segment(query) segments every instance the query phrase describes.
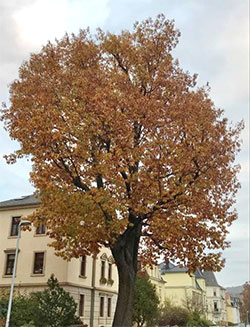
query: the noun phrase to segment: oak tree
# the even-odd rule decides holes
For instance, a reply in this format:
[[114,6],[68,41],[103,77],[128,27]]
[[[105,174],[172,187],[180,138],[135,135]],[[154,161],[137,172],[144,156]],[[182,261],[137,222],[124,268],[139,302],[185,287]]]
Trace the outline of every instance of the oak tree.
[[228,246],[226,240],[227,228],[237,216],[232,208],[239,185],[236,176],[238,168],[233,162],[240,145],[239,135],[242,125],[230,126],[221,109],[216,108],[209,96],[209,90],[205,87],[196,87],[196,76],[182,70],[170,52],[177,46],[179,34],[173,23],[160,14],[155,20],[150,19],[135,23],[133,31],[123,30],[120,34],[106,33],[99,29],[95,37],[87,30],[81,30],[78,35],[66,35],[60,40],[45,45],[40,52],[31,54],[30,59],[19,68],[19,77],[10,86],[10,105],[3,105],[2,118],[11,137],[20,142],[20,149],[8,157],[8,162],[13,162],[18,158],[30,155],[33,165],[31,179],[41,199],[41,208],[33,215],[34,220],[44,216],[57,253],[67,259],[85,254],[96,255],[102,246],[110,247],[119,272],[119,293],[113,326],[131,326],[134,285],[136,277],[138,253],[142,262],[154,262],[161,253],[167,259],[178,260],[192,271],[197,266],[209,270],[222,268],[221,254],[216,250]]

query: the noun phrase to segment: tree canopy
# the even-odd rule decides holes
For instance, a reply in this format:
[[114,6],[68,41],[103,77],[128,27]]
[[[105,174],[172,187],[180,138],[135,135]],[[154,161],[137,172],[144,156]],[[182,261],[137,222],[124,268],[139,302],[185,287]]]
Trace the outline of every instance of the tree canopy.
[[230,126],[222,111],[216,108],[209,96],[209,88],[196,86],[196,76],[182,70],[170,52],[177,46],[179,34],[173,23],[160,14],[155,20],[150,19],[135,23],[133,31],[123,31],[119,34],[105,33],[101,30],[93,37],[88,30],[81,30],[78,35],[66,35],[60,40],[45,45],[39,53],[34,54],[19,68],[19,78],[12,83],[10,89],[10,106],[4,105],[2,116],[11,137],[19,141],[21,147],[16,153],[8,156],[8,161],[13,162],[19,157],[30,155],[33,165],[31,179],[41,199],[41,206],[32,219],[44,217],[54,246],[58,254],[68,259],[84,254],[97,254],[101,246],[110,246],[119,270],[125,262],[134,269],[133,282],[136,275],[138,250],[141,261],[152,262],[162,253],[167,260],[178,260],[193,271],[197,265],[207,270],[220,269],[223,264],[220,253],[213,251],[228,246],[226,239],[227,229],[236,218],[236,213],[232,208],[239,185],[236,176],[239,168],[234,165],[235,155],[239,150],[239,135],[242,125]]

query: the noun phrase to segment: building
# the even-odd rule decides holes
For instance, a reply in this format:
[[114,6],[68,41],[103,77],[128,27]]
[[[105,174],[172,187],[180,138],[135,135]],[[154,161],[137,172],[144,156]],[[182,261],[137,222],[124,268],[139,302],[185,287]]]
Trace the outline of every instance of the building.
[[185,307],[192,311],[197,311],[203,314],[207,319],[211,321],[216,325],[228,321],[227,314],[225,289],[218,284],[214,274],[212,271],[203,271],[196,269],[195,273],[188,274],[187,268],[182,268],[171,263],[162,263],[160,266],[162,277],[166,281],[165,290],[165,297],[174,305]]
[[[118,276],[116,267],[113,263],[111,252],[107,249],[103,249],[95,259],[89,256],[83,256],[78,259],[73,259],[69,262],[63,260],[62,258],[55,256],[53,248],[48,246],[50,240],[46,233],[46,228],[43,224],[38,227],[32,227],[30,231],[22,231],[20,240],[18,260],[15,282],[15,289],[22,293],[43,290],[47,285],[47,281],[52,273],[56,276],[61,286],[72,295],[78,305],[78,313],[84,323],[91,327],[111,326],[112,322],[117,298],[118,286]],[[5,288],[10,287],[14,261],[18,227],[20,219],[32,213],[35,209],[39,207],[39,200],[32,195],[16,199],[0,202],[0,288]]]
[[144,270],[145,274],[149,279],[149,280],[155,287],[156,293],[159,299],[160,303],[160,305],[164,305],[165,301],[166,301],[165,292],[165,286],[166,282],[163,279],[161,275],[159,266],[155,265],[150,266],[152,267],[147,266]]
[[225,322],[227,321],[226,300],[225,289],[219,285],[213,272],[211,271],[204,271],[203,274],[205,280],[206,288],[207,310],[207,319],[211,321],[216,324],[220,322]]
[[226,292],[226,303],[227,317],[227,321],[235,325],[240,323],[240,312],[239,310],[240,306],[240,298],[236,296],[231,295],[229,292]]
[[182,268],[171,263],[161,263],[160,266],[161,274],[164,281],[166,281],[165,290],[165,297],[174,305],[182,306],[191,309],[195,309],[199,311],[205,311],[206,296],[205,282],[201,272],[197,268],[196,274],[188,274],[187,270],[186,268]]

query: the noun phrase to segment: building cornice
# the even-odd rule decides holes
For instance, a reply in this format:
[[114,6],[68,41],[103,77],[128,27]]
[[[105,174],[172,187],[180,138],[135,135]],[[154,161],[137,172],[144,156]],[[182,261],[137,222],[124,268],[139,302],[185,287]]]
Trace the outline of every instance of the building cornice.
[[[86,285],[81,285],[76,283],[66,282],[59,282],[59,285],[63,287],[66,286],[70,286],[79,288],[83,288],[91,290],[92,289],[101,292],[116,294],[118,294],[118,292],[111,289],[107,289],[98,287],[93,287]],[[43,282],[39,283],[17,283],[15,286],[16,289],[20,288],[31,287],[29,288],[36,287],[48,287],[47,282]],[[8,288],[10,285],[10,283],[6,284],[0,284],[0,288]]]
[[8,206],[0,207],[0,211],[8,211],[6,210],[10,211],[14,210],[27,209],[36,209],[40,207],[40,205],[38,204],[36,205],[22,205],[12,206]]

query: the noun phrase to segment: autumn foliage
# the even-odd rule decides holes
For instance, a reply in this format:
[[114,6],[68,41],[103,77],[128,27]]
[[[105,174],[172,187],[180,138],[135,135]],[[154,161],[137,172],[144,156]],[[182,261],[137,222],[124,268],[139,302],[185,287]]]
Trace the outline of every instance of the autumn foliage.
[[178,42],[179,33],[172,22],[159,15],[155,20],[149,19],[134,25],[133,31],[123,31],[117,35],[99,30],[96,36],[91,36],[88,30],[81,30],[78,35],[65,35],[63,39],[45,45],[39,53],[34,54],[20,67],[19,78],[10,85],[10,106],[4,106],[2,116],[11,137],[20,142],[20,150],[8,157],[9,162],[14,162],[16,158],[31,155],[33,166],[31,179],[43,203],[33,219],[45,218],[57,253],[68,259],[84,254],[97,253],[101,246],[110,247],[120,270],[118,252],[122,249],[129,252],[131,259],[129,265],[136,271],[138,250],[142,261],[152,262],[162,253],[167,260],[178,260],[193,271],[197,265],[208,270],[220,269],[222,265],[220,253],[212,251],[228,246],[226,240],[227,228],[237,216],[232,208],[239,185],[236,176],[238,169],[234,164],[235,155],[239,149],[239,135],[242,125],[230,126],[222,111],[216,108],[209,96],[209,89],[196,87],[196,77],[182,70],[171,54]]
[[240,309],[241,321],[249,324],[250,320],[250,282],[246,282],[243,286],[243,290],[241,294],[242,296],[242,300],[240,305]]

